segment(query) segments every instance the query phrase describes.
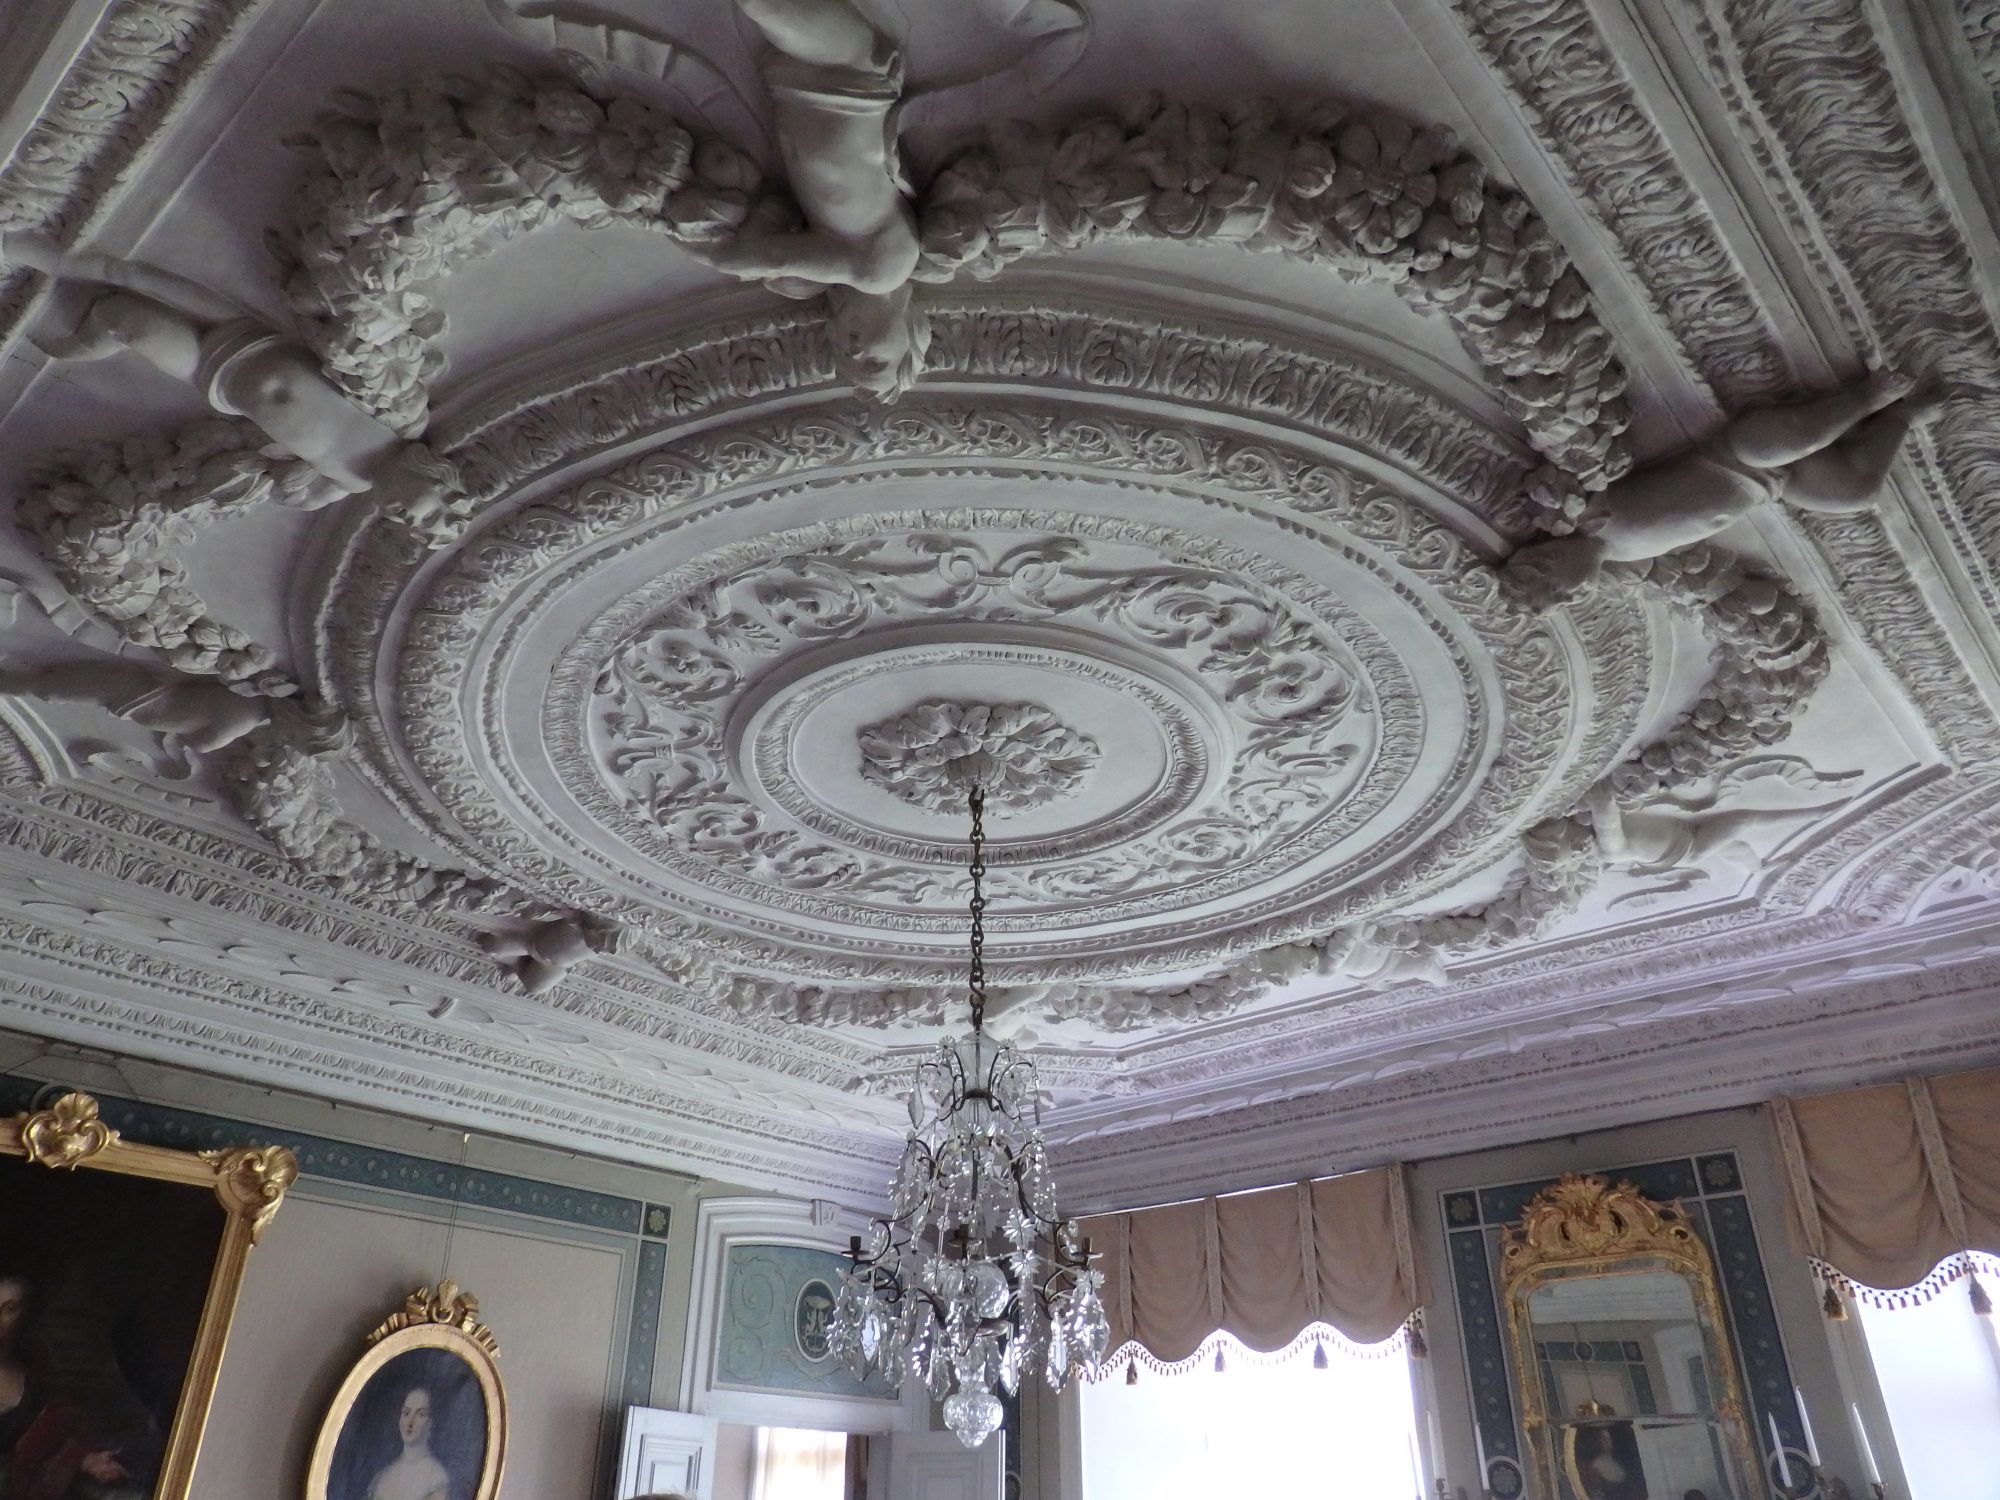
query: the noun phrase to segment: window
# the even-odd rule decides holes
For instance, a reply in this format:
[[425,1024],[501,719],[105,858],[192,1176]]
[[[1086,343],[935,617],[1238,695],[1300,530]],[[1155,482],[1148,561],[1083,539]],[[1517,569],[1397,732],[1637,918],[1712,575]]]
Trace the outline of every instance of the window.
[[847,1435],[840,1432],[768,1427],[758,1427],[756,1433],[750,1500],[842,1500],[846,1492]]
[[[1277,1356],[1258,1356],[1224,1333],[1214,1336],[1174,1374],[1141,1366],[1137,1383],[1126,1384],[1122,1367],[1080,1390],[1082,1500],[1210,1500],[1229,1495],[1259,1495],[1284,1500],[1339,1496],[1343,1500],[1405,1500],[1422,1492],[1411,1369],[1402,1336],[1373,1348],[1351,1345],[1330,1329],[1317,1328]],[[1326,1369],[1314,1367],[1314,1334],[1326,1351]],[[1225,1370],[1213,1369],[1216,1349],[1224,1351]]]
[[[1961,1279],[1915,1307],[1881,1308],[1857,1299],[1858,1321],[1884,1398],[1912,1500],[2000,1500],[2000,1326],[1974,1313],[1965,1282]],[[1987,1291],[2000,1293],[2000,1259],[1977,1254],[1970,1257]],[[1880,1446],[1879,1433],[1869,1439]]]

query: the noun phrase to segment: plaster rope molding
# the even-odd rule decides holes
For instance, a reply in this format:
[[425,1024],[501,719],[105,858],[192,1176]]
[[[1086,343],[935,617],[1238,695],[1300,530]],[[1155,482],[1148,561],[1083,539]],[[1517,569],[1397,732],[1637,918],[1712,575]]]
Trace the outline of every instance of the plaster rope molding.
[[[1581,279],[1526,200],[1486,182],[1483,168],[1440,129],[1423,130],[1397,117],[1330,106],[1295,128],[1261,105],[1232,118],[1148,98],[1116,121],[1099,118],[1065,132],[1023,130],[947,161],[919,203],[925,279],[988,274],[1029,252],[1067,250],[1111,233],[1236,243],[1308,259],[1347,279],[1389,281],[1420,310],[1447,316],[1525,426],[1546,463],[1529,490],[1541,521],[1560,532],[1586,495],[1625,471],[1623,375]],[[702,141],[629,98],[602,104],[567,86],[500,72],[488,94],[465,98],[429,80],[376,100],[348,96],[349,114],[322,127],[316,142],[325,163],[301,190],[288,291],[331,375],[402,432],[420,430],[440,326],[423,284],[546,222],[647,226],[714,258],[744,226],[763,187],[744,157],[717,141]]]
[[1990,0],[1954,0],[1953,6],[1975,65],[1989,92],[2000,102],[2000,8]]
[[[113,0],[54,90],[43,113],[30,126],[0,172],[0,232],[37,231],[67,244],[81,241],[144,160],[149,145],[197,92],[200,82],[264,8],[268,0]],[[0,353],[34,307],[34,284],[22,274],[0,266]]]
[[1864,920],[1883,924],[1907,917],[1935,883],[1953,871],[1983,873],[1993,870],[2000,857],[2000,783],[1990,782],[1967,789],[1958,778],[1939,777],[1922,790],[1929,794],[1914,806],[1905,798],[1903,825],[1885,837],[1879,835],[1864,848],[1854,850],[1837,898],[1842,906]]
[[1679,160],[1587,7],[1568,0],[1451,0],[1462,32],[1513,96],[1552,161],[1590,214],[1613,240],[1658,318],[1670,329],[1683,362],[1728,407],[1759,404],[1788,389],[1793,379],[1781,338],[1720,227],[1682,172]]
[[2000,335],[1958,225],[1923,156],[1922,136],[1903,115],[1896,83],[1874,33],[1870,10],[1859,0],[1801,0],[1796,5],[1704,0],[1695,17],[1707,67],[1748,135],[1767,142],[1785,187],[1795,192],[1859,297],[1865,317],[1864,348],[1877,348],[1895,366],[1974,393],[1947,409],[1931,440],[1957,510],[1950,518],[1969,544],[1963,557],[1985,599],[1993,600],[2000,550]]

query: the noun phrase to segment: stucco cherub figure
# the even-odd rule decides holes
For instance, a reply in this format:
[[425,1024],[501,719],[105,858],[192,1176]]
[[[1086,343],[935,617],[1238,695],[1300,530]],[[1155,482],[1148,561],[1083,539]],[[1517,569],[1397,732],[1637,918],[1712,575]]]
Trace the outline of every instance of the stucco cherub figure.
[[1935,416],[1947,393],[1880,370],[1844,389],[1800,404],[1754,410],[1739,416],[1712,439],[1638,470],[1611,485],[1589,506],[1575,534],[1538,541],[1517,549],[1502,568],[1503,579],[1516,596],[1538,609],[1560,603],[1596,582],[1607,564],[1643,562],[1704,541],[1771,499],[1820,515],[1852,514],[1875,506],[1907,434]]
[[736,0],[740,11],[769,44],[760,70],[773,107],[775,136],[805,227],[781,230],[749,228],[700,252],[717,268],[798,298],[826,294],[829,312],[827,327],[837,366],[859,392],[890,401],[916,381],[928,342],[928,326],[910,298],[920,251],[917,225],[899,159],[894,120],[905,89],[899,49],[847,0]]
[[89,703],[161,736],[164,748],[173,755],[185,750],[209,753],[237,740],[271,719],[271,699],[242,695],[213,680],[190,677],[107,656],[92,660],[72,660],[36,667],[0,665],[0,695],[28,697],[47,701]]
[[519,982],[526,993],[536,997],[554,988],[574,966],[595,956],[616,952],[624,930],[617,923],[586,913],[571,913],[564,916],[481,936],[479,945]]
[[1763,846],[1788,837],[1821,816],[1841,798],[1804,804],[1764,801],[1715,807],[1712,799],[1657,798],[1635,806],[1623,807],[1608,785],[1600,783],[1585,798],[1593,836],[1606,868],[1652,884],[1622,900],[1684,890],[1711,877],[1716,866],[1726,864],[1753,871],[1764,862]]
[[55,283],[50,307],[31,334],[34,344],[54,359],[90,361],[129,351],[198,391],[217,412],[251,421],[280,451],[304,462],[327,483],[297,502],[307,507],[367,491],[391,519],[434,542],[463,507],[454,466],[426,444],[405,439],[355,404],[326,377],[311,352],[197,283],[169,272],[104,255],[63,251],[41,234],[0,233],[0,266],[27,266]]

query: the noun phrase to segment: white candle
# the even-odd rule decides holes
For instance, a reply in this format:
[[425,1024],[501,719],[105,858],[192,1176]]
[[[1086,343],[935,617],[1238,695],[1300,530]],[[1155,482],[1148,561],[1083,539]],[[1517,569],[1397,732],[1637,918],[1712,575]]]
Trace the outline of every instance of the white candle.
[[1789,1490],[1793,1484],[1785,1449],[1774,1413],[1766,1413],[1774,1452],[1777,1458],[1779,1479],[1781,1486]]
[[1803,1430],[1807,1454],[1812,1465],[1816,1469],[1820,1466],[1821,1460],[1808,1410],[1801,1391],[1795,1386],[1795,1398]]
[[1858,1402],[1850,1406],[1853,1423],[1863,1455],[1871,1484],[1879,1484],[1883,1482],[1882,1475],[1873,1452],[1866,1426],[1859,1409]]
[[1433,1407],[1427,1414],[1432,1467],[1434,1475],[1439,1479],[1444,1479],[1446,1472],[1440,1430],[1436,1411]]
[[1487,1488],[1488,1480],[1487,1476],[1488,1462],[1483,1443],[1483,1434],[1475,1416],[1474,1431],[1478,1468],[1479,1488],[1483,1493]]

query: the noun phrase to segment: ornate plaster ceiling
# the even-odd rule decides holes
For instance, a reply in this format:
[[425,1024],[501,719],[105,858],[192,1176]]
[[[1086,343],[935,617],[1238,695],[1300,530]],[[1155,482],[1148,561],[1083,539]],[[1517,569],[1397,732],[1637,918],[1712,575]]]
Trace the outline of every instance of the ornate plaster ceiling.
[[1710,0],[1684,7],[1478,0],[1239,6],[1039,0],[1024,31],[986,0],[869,13],[904,61],[834,90],[850,119],[902,91],[896,152],[918,321],[914,384],[886,403],[854,329],[903,289],[790,301],[727,271],[796,241],[865,150],[801,158],[734,5],[611,6],[115,0],[54,15],[2,67],[0,477],[12,501],[0,867],[7,1023],[22,1030],[733,1178],[856,1196],[879,1192],[907,1060],[959,1017],[965,820],[948,764],[989,758],[993,1019],[1043,1060],[1067,1182],[1096,1203],[1284,1175],[2000,1051],[1991,987],[1996,776],[1993,447],[2000,433],[1992,18],[1939,0]]

